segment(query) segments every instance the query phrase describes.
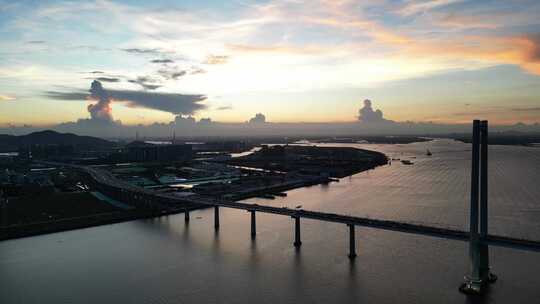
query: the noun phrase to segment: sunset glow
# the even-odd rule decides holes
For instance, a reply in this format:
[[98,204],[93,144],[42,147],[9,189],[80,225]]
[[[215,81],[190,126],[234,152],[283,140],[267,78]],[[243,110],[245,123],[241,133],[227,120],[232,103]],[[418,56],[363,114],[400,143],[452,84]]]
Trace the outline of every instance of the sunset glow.
[[[99,80],[105,89],[205,96],[201,106],[180,114],[224,122],[245,122],[256,113],[263,112],[270,122],[353,122],[364,99],[369,98],[392,120],[455,124],[466,122],[479,115],[497,124],[540,123],[540,4],[536,1],[297,1],[273,0],[269,1],[216,2],[212,1],[168,1],[141,3],[135,1],[39,2],[0,2],[0,126],[29,124],[39,126],[53,125],[89,117],[87,100],[63,97],[55,93],[87,92],[93,79]],[[112,101],[112,118],[127,125],[171,122],[178,113],[146,104]]]

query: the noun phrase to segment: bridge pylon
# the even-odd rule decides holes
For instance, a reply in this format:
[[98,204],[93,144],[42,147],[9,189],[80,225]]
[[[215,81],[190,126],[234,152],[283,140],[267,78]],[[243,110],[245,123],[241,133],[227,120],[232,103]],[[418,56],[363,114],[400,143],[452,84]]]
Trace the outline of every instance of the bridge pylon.
[[464,283],[460,286],[459,290],[464,293],[469,294],[481,294],[487,284],[495,282],[498,277],[490,272],[489,259],[489,246],[484,241],[488,235],[488,121],[473,120],[472,149],[471,186],[470,211],[470,227],[469,254],[471,262],[471,273],[465,277]]

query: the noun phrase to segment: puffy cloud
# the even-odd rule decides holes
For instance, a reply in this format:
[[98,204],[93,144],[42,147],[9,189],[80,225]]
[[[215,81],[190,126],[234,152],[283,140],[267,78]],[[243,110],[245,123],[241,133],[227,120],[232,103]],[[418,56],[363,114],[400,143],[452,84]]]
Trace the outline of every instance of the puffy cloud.
[[212,125],[213,123],[211,119],[212,118],[201,118],[198,123],[200,125]]
[[262,113],[258,113],[248,121],[250,122],[248,123],[254,123],[261,124],[266,123],[266,117]]
[[373,110],[371,100],[367,99],[364,100],[364,105],[359,111],[359,116],[358,118],[361,122],[366,123],[379,123],[390,122],[390,121],[383,118],[383,114],[381,110],[377,109],[378,110]]
[[175,124],[178,125],[192,125],[196,123],[195,118],[193,118],[190,114],[189,116],[177,115],[175,118]]
[[110,104],[111,103],[111,99],[107,91],[104,90],[100,82],[96,80],[94,80],[91,85],[91,89],[88,91],[91,93],[90,98],[98,101],[97,103],[88,105],[87,109],[90,113],[92,119],[97,120],[109,121],[113,121],[112,116]]

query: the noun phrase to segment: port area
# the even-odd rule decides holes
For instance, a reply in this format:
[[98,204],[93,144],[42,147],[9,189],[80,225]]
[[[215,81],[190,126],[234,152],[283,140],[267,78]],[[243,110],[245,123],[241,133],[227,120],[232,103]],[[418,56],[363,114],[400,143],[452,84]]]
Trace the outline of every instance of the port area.
[[[286,196],[285,191],[297,188],[338,181],[343,177],[374,168],[389,162],[383,153],[353,148],[282,145],[263,145],[251,152],[235,157],[209,157],[205,154],[197,154],[189,160],[114,163],[84,165],[108,172],[116,178],[135,186],[181,198],[190,196],[232,200],[240,200],[253,197],[273,199],[277,196]],[[38,160],[19,160],[6,165],[0,174],[0,240],[111,223],[174,213],[183,212],[187,207],[173,206],[158,210],[148,210],[108,196],[100,191],[88,176],[68,166],[47,165]],[[189,209],[206,207],[202,204]]]

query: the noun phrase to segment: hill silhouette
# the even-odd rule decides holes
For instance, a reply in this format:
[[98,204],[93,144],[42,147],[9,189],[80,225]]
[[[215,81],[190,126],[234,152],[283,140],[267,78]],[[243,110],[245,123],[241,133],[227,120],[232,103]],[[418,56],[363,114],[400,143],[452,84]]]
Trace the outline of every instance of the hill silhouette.
[[115,143],[100,138],[88,136],[81,136],[70,133],[61,133],[50,130],[43,131],[35,132],[26,135],[18,136],[4,134],[0,134],[0,151],[15,151],[20,148],[35,145],[51,145],[74,146],[81,149],[92,149],[112,147]]

